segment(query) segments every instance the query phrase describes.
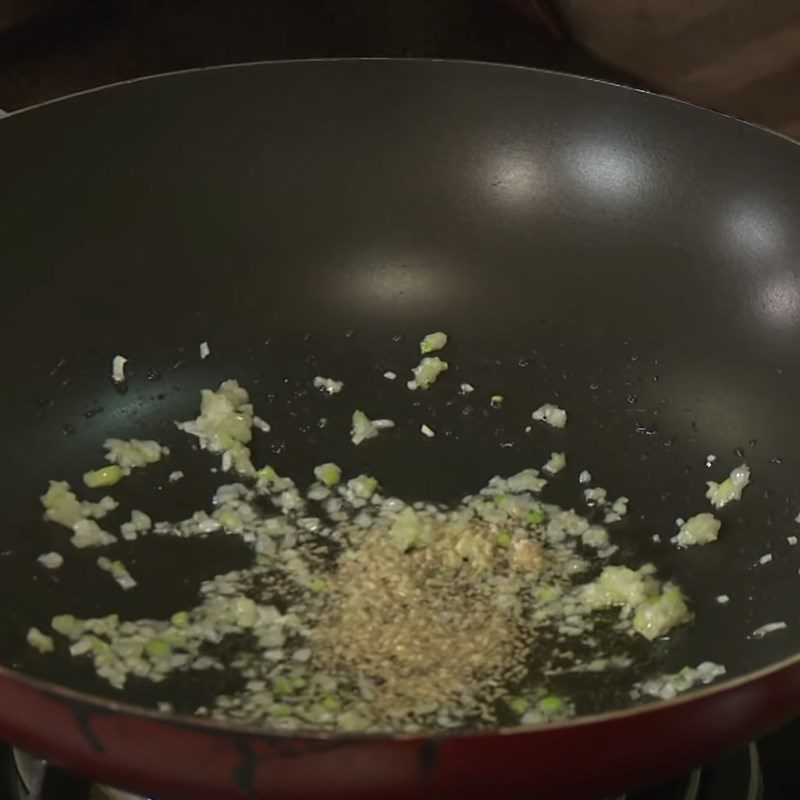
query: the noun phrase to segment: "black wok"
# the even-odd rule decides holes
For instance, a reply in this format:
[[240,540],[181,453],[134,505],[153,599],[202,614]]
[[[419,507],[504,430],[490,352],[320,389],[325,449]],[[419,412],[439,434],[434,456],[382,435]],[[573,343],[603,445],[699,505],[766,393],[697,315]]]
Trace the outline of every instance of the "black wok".
[[[0,305],[4,461],[0,601],[5,610],[0,662],[0,733],[57,762],[127,785],[189,796],[474,797],[491,790],[517,797],[598,791],[646,781],[703,760],[800,710],[800,549],[786,542],[798,529],[800,358],[800,147],[778,135],[678,102],[598,82],[529,70],[468,63],[341,61],[264,64],[185,73],[113,87],[12,115],[0,124],[0,243],[4,282]],[[173,447],[173,458],[116,490],[123,508],[144,507],[156,518],[178,519],[207,502],[218,477],[171,423],[195,414],[199,389],[238,377],[274,428],[255,454],[301,481],[319,461],[334,460],[349,472],[368,471],[398,496],[452,501],[498,474],[542,463],[553,449],[568,451],[569,471],[553,484],[550,500],[578,504],[577,472],[586,467],[613,494],[630,496],[631,512],[613,536],[626,563],[653,561],[683,586],[696,611],[696,620],[653,647],[646,668],[669,672],[710,659],[727,667],[726,681],[683,699],[513,735],[404,739],[294,738],[147,712],[142,707],[167,699],[183,714],[220,687],[202,678],[113,690],[64,650],[44,657],[24,643],[29,626],[47,627],[52,614],[160,616],[193,603],[201,579],[247,562],[246,548],[221,536],[194,543],[153,537],[112,547],[138,576],[141,587],[123,595],[97,576],[96,553],[69,549],[63,530],[43,524],[37,499],[51,477],[73,482],[99,461],[104,437],[156,437]],[[669,543],[677,518],[708,510],[704,486],[746,460],[754,475],[742,501],[722,510],[723,532],[715,545],[681,551]],[[380,377],[387,368],[407,374],[419,336],[436,328],[449,332],[451,371],[413,405],[403,386]],[[348,420],[355,401],[400,422],[400,430],[358,449],[349,444]],[[524,431],[534,407],[556,400],[571,412],[568,429]],[[628,683],[577,696],[583,715],[613,711],[626,697]],[[316,373],[340,376],[349,391],[331,399],[308,389]],[[111,356],[130,358],[128,391],[120,394],[109,380]],[[62,570],[44,572],[35,557],[53,548],[68,555]],[[788,626],[760,640],[750,633],[776,620]],[[165,475],[177,467],[189,477],[172,487]],[[423,421],[441,433],[430,441],[417,434]],[[491,394],[505,395],[502,412],[487,408]],[[210,360],[196,356],[202,339],[213,346]],[[468,398],[456,392],[462,380],[478,387]]]

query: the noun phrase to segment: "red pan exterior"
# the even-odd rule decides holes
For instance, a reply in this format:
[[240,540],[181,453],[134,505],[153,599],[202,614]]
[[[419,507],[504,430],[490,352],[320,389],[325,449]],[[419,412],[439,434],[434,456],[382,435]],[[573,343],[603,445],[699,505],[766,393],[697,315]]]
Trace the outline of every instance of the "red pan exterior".
[[0,735],[55,764],[109,784],[173,800],[216,800],[220,798],[268,798],[276,800],[310,800],[388,798],[403,800],[510,798],[601,798],[611,792],[641,787],[702,763],[787,720],[800,704],[800,661],[750,680],[705,691],[682,700],[658,704],[639,710],[530,731],[440,738],[352,739],[277,737],[189,720],[176,721],[126,708],[115,707],[23,680],[8,672],[0,673]]

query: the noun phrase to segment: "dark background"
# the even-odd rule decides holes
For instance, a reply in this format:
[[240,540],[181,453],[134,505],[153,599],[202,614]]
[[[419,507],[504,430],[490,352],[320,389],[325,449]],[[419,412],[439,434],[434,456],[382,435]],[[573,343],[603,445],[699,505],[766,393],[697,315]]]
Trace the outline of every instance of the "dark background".
[[[99,85],[146,75],[202,66],[248,61],[320,57],[408,56],[470,59],[528,65],[631,83],[632,79],[583,52],[580,47],[566,40],[558,41],[545,27],[518,15],[496,0],[232,0],[225,2],[216,0],[61,0],[57,8],[37,15],[0,32],[0,108],[9,111]],[[3,14],[0,1],[0,31]]]

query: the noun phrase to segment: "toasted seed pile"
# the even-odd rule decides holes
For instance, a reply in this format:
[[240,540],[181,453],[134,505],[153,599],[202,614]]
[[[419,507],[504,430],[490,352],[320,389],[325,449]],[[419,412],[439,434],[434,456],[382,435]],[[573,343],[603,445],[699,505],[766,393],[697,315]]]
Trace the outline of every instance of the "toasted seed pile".
[[329,672],[365,676],[374,683],[369,712],[391,719],[414,714],[417,710],[464,703],[468,696],[474,713],[491,714],[485,707],[499,681],[519,680],[525,673],[522,644],[526,634],[515,614],[504,613],[493,603],[494,584],[476,578],[476,569],[458,563],[461,559],[456,550],[460,528],[451,524],[444,529],[441,538],[430,546],[405,553],[398,549],[386,533],[367,536],[359,547],[343,555],[331,583],[331,595],[314,633],[315,665]]

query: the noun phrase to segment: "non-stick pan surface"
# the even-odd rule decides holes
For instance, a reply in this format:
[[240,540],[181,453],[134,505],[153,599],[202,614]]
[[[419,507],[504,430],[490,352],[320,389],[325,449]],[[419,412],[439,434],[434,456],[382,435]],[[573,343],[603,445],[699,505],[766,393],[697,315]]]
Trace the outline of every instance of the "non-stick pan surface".
[[[0,300],[3,448],[0,660],[15,670],[120,702],[170,701],[187,713],[202,695],[225,687],[198,680],[134,686],[120,695],[64,653],[43,657],[24,644],[29,625],[46,628],[53,613],[162,615],[192,604],[201,579],[248,562],[247,549],[221,536],[197,543],[152,537],[112,547],[140,578],[140,588],[124,594],[93,565],[98,553],[69,548],[64,531],[42,523],[37,499],[50,477],[72,481],[98,462],[104,437],[156,437],[174,448],[170,461],[119,486],[122,508],[141,507],[157,518],[179,519],[209,501],[215,460],[193,451],[171,421],[195,416],[199,389],[236,376],[274,427],[255,449],[257,457],[302,482],[321,460],[377,475],[387,491],[403,497],[450,501],[493,476],[544,462],[552,450],[566,450],[570,465],[548,496],[557,503],[579,505],[578,471],[588,469],[611,494],[631,497],[631,513],[613,535],[627,564],[652,560],[686,589],[697,619],[651,649],[645,669],[671,671],[708,660],[724,664],[731,683],[688,699],[529,733],[427,741],[291,741],[195,721],[159,719],[7,673],[0,675],[0,731],[57,761],[133,785],[192,797],[271,791],[270,796],[477,796],[493,788],[518,797],[642,782],[705,757],[800,709],[800,666],[792,659],[775,672],[750,674],[795,657],[800,649],[800,548],[788,544],[800,505],[800,276],[800,149],[787,139],[685,104],[593,81],[521,69],[464,63],[344,61],[256,65],[180,74],[113,87],[11,116],[0,124],[0,243],[4,283]],[[742,501],[725,508],[719,543],[680,552],[669,543],[676,520],[708,509],[704,485],[745,460],[754,474]],[[451,334],[450,370],[430,392],[416,397],[380,376],[387,368],[406,375],[420,335],[438,328]],[[356,449],[349,442],[348,419],[355,407],[399,420],[398,430]],[[532,410],[545,401],[558,401],[571,413],[567,430],[526,429]],[[612,680],[605,691],[581,696],[584,713],[606,711],[623,696]],[[110,358],[118,352],[130,358],[128,392],[119,394],[109,380]],[[347,390],[333,399],[310,391],[316,374],[340,376]],[[35,557],[54,548],[68,556],[63,570],[46,572]],[[779,620],[787,629],[754,640],[752,630]],[[432,441],[418,435],[422,421],[438,430]],[[171,485],[165,476],[178,467],[188,478]],[[202,339],[214,350],[205,362],[196,353]],[[502,411],[488,408],[492,394],[505,395]],[[458,395],[462,380],[476,385],[474,395]]]

